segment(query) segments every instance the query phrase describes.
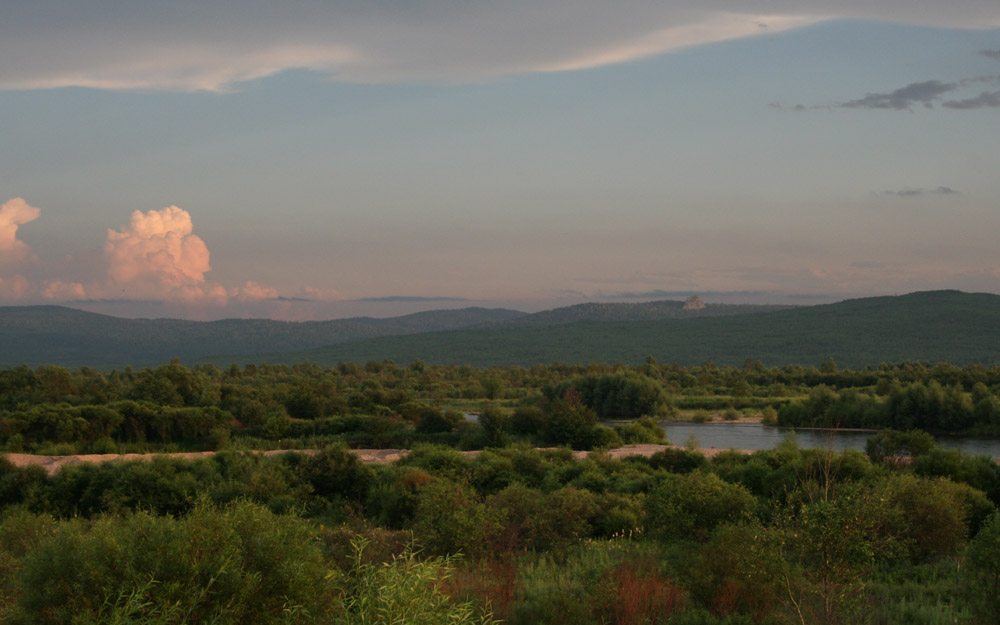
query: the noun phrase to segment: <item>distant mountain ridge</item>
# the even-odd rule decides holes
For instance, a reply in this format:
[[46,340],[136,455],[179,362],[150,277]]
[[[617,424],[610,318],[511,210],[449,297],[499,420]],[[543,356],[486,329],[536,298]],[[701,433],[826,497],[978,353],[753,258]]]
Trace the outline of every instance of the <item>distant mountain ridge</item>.
[[801,364],[814,366],[831,357],[843,366],[855,367],[905,361],[1000,364],[1000,295],[951,291],[930,291],[898,296],[863,298],[827,304],[721,317],[701,317],[632,321],[581,321],[558,325],[535,325],[538,317],[525,317],[489,327],[373,339],[291,353],[222,359],[218,361],[293,363],[307,360],[329,366],[339,361],[358,362],[389,359],[402,363],[418,359],[437,364],[469,364],[475,366],[528,365],[539,363],[640,362],[650,354],[660,362],[692,365],[707,362],[738,366],[748,358],[758,359],[769,365]]
[[0,307],[0,366],[50,364],[97,367],[158,364],[176,357],[191,360],[216,354],[233,353],[282,352],[380,336],[439,331],[506,321],[527,314],[507,309],[466,308],[422,312],[386,319],[363,317],[325,321],[289,322],[260,319],[233,319],[205,322],[170,319],[126,319],[57,306],[29,306],[25,307]]
[[124,319],[55,306],[0,307],[0,366],[51,364],[102,367],[157,365],[176,357],[188,363],[209,362],[221,365],[256,362],[293,363],[308,360],[324,365],[389,359],[404,363],[419,359],[431,363],[483,366],[545,363],[640,362],[650,354],[662,362],[696,365],[706,361],[740,366],[746,358],[760,359],[767,365],[800,364],[814,365],[832,356],[840,365],[852,367],[907,360],[1000,364],[1000,295],[933,290],[905,295],[865,298],[814,306],[747,306],[711,304],[700,310],[684,310],[684,302],[588,303],[529,314],[513,310],[474,308],[431,311],[387,319],[359,318],[309,322],[238,319],[204,322],[169,319]]
[[583,321],[604,322],[651,321],[670,319],[689,319],[709,317],[722,317],[769,312],[794,308],[788,305],[755,305],[707,304],[704,308],[696,309],[685,308],[687,302],[670,300],[632,303],[584,303],[539,312],[494,323],[493,326],[512,327],[534,327],[558,325]]

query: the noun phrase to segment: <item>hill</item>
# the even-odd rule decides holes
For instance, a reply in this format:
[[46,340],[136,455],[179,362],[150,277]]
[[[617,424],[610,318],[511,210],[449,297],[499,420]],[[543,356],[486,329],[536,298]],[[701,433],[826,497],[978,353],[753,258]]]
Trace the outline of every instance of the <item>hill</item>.
[[363,317],[328,321],[302,322],[286,322],[262,319],[231,319],[209,322],[201,322],[172,319],[126,319],[56,306],[29,306],[25,307],[0,307],[0,366],[51,364],[100,367],[158,364],[177,358],[191,360],[221,353],[251,353],[301,350],[318,346],[388,335],[439,331],[504,321],[526,315],[522,312],[503,309],[470,308],[431,311],[385,319]]
[[704,317],[650,321],[589,321],[534,327],[489,327],[373,339],[297,352],[212,360],[217,363],[252,362],[292,363],[307,360],[328,366],[340,361],[356,362],[390,359],[403,364],[418,359],[438,364],[503,365],[529,365],[539,363],[640,362],[650,354],[660,361],[688,365],[711,361],[717,364],[742,365],[746,358],[759,359],[768,365],[800,364],[815,365],[832,356],[842,366],[858,367],[910,360],[938,362],[1000,364],[1000,295],[933,290],[905,295],[846,300],[838,303],[723,317]]
[[685,302],[670,300],[629,303],[587,303],[557,308],[494,323],[493,326],[508,327],[535,327],[560,325],[582,321],[605,322],[650,321],[673,319],[690,319],[710,317],[724,317],[790,309],[794,307],[785,305],[751,305],[713,304],[700,308],[690,309],[685,306]]

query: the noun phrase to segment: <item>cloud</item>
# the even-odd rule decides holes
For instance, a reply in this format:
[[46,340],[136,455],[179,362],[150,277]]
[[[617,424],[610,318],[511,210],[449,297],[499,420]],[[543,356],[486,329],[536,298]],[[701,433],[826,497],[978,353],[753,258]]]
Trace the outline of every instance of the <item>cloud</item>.
[[302,289],[302,293],[299,299],[310,301],[334,301],[343,299],[342,294],[335,290],[331,289],[327,289],[309,286],[307,286]]
[[24,199],[18,197],[7,201],[0,205],[0,263],[12,263],[22,261],[30,255],[30,249],[28,245],[17,238],[18,227],[39,218],[40,209],[29,205]]
[[360,298],[352,301],[363,302],[446,302],[469,301],[465,298],[441,296],[384,296],[382,297],[376,297]]
[[842,104],[843,108],[861,108],[876,109],[909,110],[916,104],[921,104],[928,108],[933,108],[933,102],[938,99],[944,94],[957,88],[959,84],[953,83],[944,83],[936,80],[912,83],[888,93],[871,93],[860,99],[850,101]]
[[[42,212],[21,198],[14,198],[0,205],[0,265],[16,266],[32,260],[27,272],[31,279],[12,271],[0,272],[0,300],[20,300],[28,302],[104,302],[157,303],[162,306],[172,306],[187,315],[211,314],[202,309],[219,309],[231,303],[247,304],[281,299],[278,290],[251,280],[238,287],[228,288],[206,279],[205,274],[211,270],[209,250],[204,241],[195,234],[190,213],[176,206],[144,212],[134,210],[128,223],[119,229],[108,229],[102,250],[66,255],[61,261],[44,263],[35,258],[28,245],[17,237],[19,226],[38,218]],[[311,294],[318,299],[340,299],[339,293],[329,290],[311,289]],[[96,262],[79,262],[93,256]]]
[[15,274],[7,277],[0,277],[0,298],[9,299],[20,299],[29,292],[30,285],[27,279],[20,275]]
[[69,301],[84,300],[87,296],[86,290],[83,284],[78,282],[68,282],[60,280],[50,280],[46,282],[42,292],[43,297],[48,300],[61,301]]
[[971,109],[1000,107],[1000,91],[982,92],[978,96],[961,100],[947,101],[942,103],[942,106],[953,109],[966,110]]
[[907,198],[911,198],[929,195],[947,196],[952,195],[961,195],[958,191],[946,186],[940,186],[933,188],[906,188],[895,191],[885,191],[882,195],[889,195]]
[[986,29],[1000,27],[1000,7],[995,0],[954,0],[948,3],[914,3],[910,0],[704,0],[529,0],[448,2],[424,0],[327,3],[310,0],[287,0],[279,5],[222,0],[176,3],[146,0],[123,3],[112,0],[11,2],[0,25],[0,89],[29,89],[77,86],[111,89],[225,90],[235,84],[294,68],[316,70],[339,80],[367,82],[403,79],[477,80],[505,74],[579,69],[633,60],[682,47],[784,30],[831,19],[861,19],[950,28]]
[[244,286],[235,288],[229,290],[229,295],[242,301],[258,301],[279,298],[279,292],[275,289],[263,286],[253,281],[247,281]]
[[1000,49],[985,49],[979,51],[979,55],[980,54],[989,58],[996,59],[1000,60]]
[[129,224],[117,231],[109,228],[104,246],[104,256],[107,262],[108,276],[115,293],[130,298],[158,297],[167,294],[187,300],[216,300],[223,304],[229,295],[221,285],[207,283],[203,274],[210,270],[210,256],[207,246],[193,231],[193,225],[188,212],[174,205],[159,210],[133,211]]

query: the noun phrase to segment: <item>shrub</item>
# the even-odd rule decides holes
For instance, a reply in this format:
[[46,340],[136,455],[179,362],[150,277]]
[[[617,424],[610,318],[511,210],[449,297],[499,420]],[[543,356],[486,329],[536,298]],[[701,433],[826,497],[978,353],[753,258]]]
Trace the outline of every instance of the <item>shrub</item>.
[[64,523],[25,558],[21,582],[21,594],[11,622],[37,625],[71,623],[108,622],[112,616],[142,605],[143,618],[153,622],[209,622],[247,625],[279,621],[289,606],[315,616],[325,611],[325,571],[312,526],[299,519],[276,516],[260,506],[244,502],[220,508],[202,502],[188,516],[178,519],[139,513],[123,517],[104,517],[92,523],[79,520]]
[[672,473],[688,473],[702,467],[707,465],[708,461],[703,454],[693,451],[683,449],[671,448],[667,448],[652,455],[649,461],[651,466],[658,469],[663,469]]
[[705,539],[714,527],[724,522],[735,522],[750,515],[755,509],[756,502],[751,493],[741,486],[727,483],[714,474],[699,471],[683,475],[668,474],[661,484],[650,493],[645,500],[646,528],[649,533],[661,539],[688,538]]
[[969,588],[969,599],[983,623],[1000,623],[1000,513],[996,513],[986,522],[979,533],[968,546],[964,576]]

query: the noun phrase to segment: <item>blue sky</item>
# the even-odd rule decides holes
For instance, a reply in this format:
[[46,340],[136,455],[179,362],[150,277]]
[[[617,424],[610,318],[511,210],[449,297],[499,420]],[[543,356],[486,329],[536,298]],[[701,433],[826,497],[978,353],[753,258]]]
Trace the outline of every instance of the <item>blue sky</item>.
[[[17,9],[0,26],[0,231],[0,304],[63,303],[116,314],[210,318],[251,315],[303,319],[475,304],[531,309],[585,300],[689,292],[732,301],[818,301],[937,288],[1000,292],[1000,42],[1000,4],[970,0],[930,8],[901,1],[841,2],[835,11],[817,2],[563,2],[288,3],[279,11],[261,3],[132,3],[45,3]],[[451,301],[384,301],[388,296],[449,297]]]

